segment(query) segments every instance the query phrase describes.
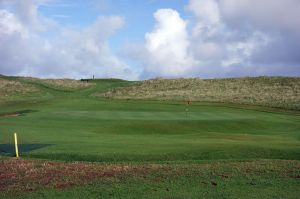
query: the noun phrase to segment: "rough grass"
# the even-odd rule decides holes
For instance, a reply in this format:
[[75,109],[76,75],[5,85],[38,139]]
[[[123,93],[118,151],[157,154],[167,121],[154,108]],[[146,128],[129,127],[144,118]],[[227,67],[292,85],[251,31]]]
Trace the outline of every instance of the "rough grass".
[[42,187],[45,188],[55,188],[59,189],[68,188],[74,186],[85,185],[94,181],[100,178],[110,178],[119,176],[123,176],[129,173],[141,174],[152,169],[159,168],[159,165],[139,165],[135,166],[121,165],[107,165],[73,162],[75,163],[54,162],[35,160],[20,160],[13,158],[0,160],[0,191],[5,191],[9,192],[16,191],[33,191]]
[[300,78],[276,77],[259,77],[255,78],[239,78],[217,79],[156,79],[143,81],[131,86],[113,89],[101,95],[108,98],[123,99],[144,99],[167,100],[188,100],[195,101],[218,102],[234,103],[255,105],[300,110]]
[[15,95],[20,95],[34,93],[39,91],[37,88],[31,85],[29,85],[16,81],[4,79],[3,80],[0,76],[0,100],[2,99],[11,97]]
[[95,84],[71,79],[41,79],[29,77],[22,77],[18,79],[20,79],[23,81],[40,84],[46,87],[48,87],[60,90],[70,91],[83,90],[81,89],[91,88],[89,87],[95,86]]
[[0,161],[0,187],[4,192],[0,193],[0,197],[7,198],[109,198],[223,198],[298,198],[299,192],[300,161],[275,160],[259,160],[243,162],[225,162],[182,164],[152,164],[110,165],[83,163],[70,163],[28,160],[21,160],[8,159]]

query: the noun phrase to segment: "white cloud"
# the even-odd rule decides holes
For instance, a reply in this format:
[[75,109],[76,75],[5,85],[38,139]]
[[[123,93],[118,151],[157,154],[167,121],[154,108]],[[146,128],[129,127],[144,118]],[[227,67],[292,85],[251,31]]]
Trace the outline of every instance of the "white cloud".
[[187,10],[193,13],[194,17],[191,21],[193,22],[192,31],[190,38],[192,42],[191,50],[196,60],[202,60],[202,64],[194,71],[201,76],[213,77],[222,74],[222,76],[243,75],[265,75],[272,74],[276,66],[277,74],[281,67],[281,75],[291,74],[289,75],[299,74],[300,70],[292,72],[295,68],[295,63],[289,64],[285,67],[282,67],[282,63],[288,60],[295,60],[295,53],[284,53],[284,51],[291,52],[300,47],[299,45],[291,45],[291,40],[297,43],[299,36],[299,25],[300,9],[300,2],[296,0],[280,0],[276,1],[268,0],[200,0],[190,0]]
[[[186,8],[187,11],[193,14],[188,23],[180,17],[177,11],[169,9],[160,9],[154,15],[156,23],[152,32],[146,33],[144,45],[129,45],[128,50],[138,55],[132,56],[136,59],[141,61],[145,67],[142,77],[149,77],[162,76],[166,77],[187,76],[214,77],[239,76],[252,75],[291,75],[300,74],[299,64],[300,65],[299,55],[300,45],[296,45],[300,40],[298,32],[300,26],[296,25],[300,16],[300,10],[299,1],[293,0],[282,1],[260,0],[190,0]],[[297,64],[299,69],[295,71]],[[285,67],[283,63],[288,63]]]
[[18,33],[19,34],[23,37],[27,37],[28,34],[27,31],[22,25],[19,21],[15,16],[15,15],[5,10],[0,10],[0,34],[9,35],[14,33]]
[[194,14],[194,18],[190,21],[192,26],[190,32],[188,29],[188,22],[182,19],[177,11],[170,9],[160,9],[154,13],[156,24],[151,32],[145,34],[145,42],[141,45],[134,45],[130,44],[126,46],[127,56],[139,61],[143,64],[144,68],[141,78],[146,78],[159,76],[168,77],[191,77],[195,76],[208,77],[215,77],[236,75],[237,74],[244,75],[243,71],[247,72],[251,71],[251,58],[256,49],[263,47],[270,41],[268,35],[256,30],[251,31],[245,37],[242,33],[229,29],[221,19],[220,10],[217,1],[211,0],[204,0],[200,2],[195,0],[191,0],[187,7],[189,11]]
[[270,38],[266,35],[261,32],[256,31],[258,32],[254,32],[245,40],[233,42],[229,42],[226,44],[227,56],[228,54],[227,59],[225,59],[221,61],[221,65],[227,67],[233,65],[241,64],[245,65],[249,65],[251,60],[251,56],[253,55],[254,51],[261,47],[265,46],[270,42]]
[[[110,49],[108,41],[111,36],[119,29],[123,27],[125,21],[122,17],[116,16],[98,17],[93,24],[78,30],[67,29],[59,26],[52,21],[40,15],[37,11],[39,4],[30,0],[26,0],[26,5],[15,3],[14,11],[9,11],[5,9],[0,10],[0,72],[7,74],[32,76],[47,77],[66,77],[81,78],[90,77],[94,75],[98,77],[112,77],[130,79],[136,79],[137,75],[128,65],[120,60]],[[55,31],[50,28],[58,28],[56,37],[50,38],[46,38],[41,35],[42,31]],[[40,24],[46,25],[45,28],[41,28]]]
[[145,69],[145,73],[158,74],[165,76],[175,76],[179,74],[184,74],[195,64],[193,59],[190,56],[188,50],[190,44],[189,42],[187,30],[186,31],[187,26],[186,22],[182,19],[177,11],[170,9],[161,9],[156,11],[154,15],[156,22],[156,24],[152,32],[146,33],[145,38],[145,47],[148,55],[149,63],[148,62]]
[[240,27],[244,25],[249,25],[266,30],[274,30],[279,31],[288,30],[288,31],[300,33],[299,19],[300,7],[300,0],[220,0],[220,6],[222,14],[226,23],[232,26]]
[[62,36],[50,42],[46,43],[43,53],[44,53],[41,57],[49,56],[53,59],[41,60],[38,61],[45,67],[40,67],[40,73],[42,73],[46,70],[54,75],[59,74],[62,76],[69,76],[78,77],[94,75],[104,77],[116,77],[130,79],[135,79],[136,75],[130,68],[129,66],[118,59],[111,51],[107,42],[109,37],[116,31],[123,26],[124,22],[123,18],[119,17],[99,17],[94,24],[81,30],[77,31],[65,30]]
[[145,34],[145,44],[126,44],[124,52],[125,56],[129,57],[142,63],[144,69],[139,78],[146,78],[160,76],[171,77],[175,77],[183,75],[190,75],[191,69],[198,63],[193,58],[189,51],[190,43],[187,27],[187,22],[181,18],[177,11],[170,9],[159,9],[154,14],[154,16],[156,23],[152,31]]
[[[116,77],[128,79],[145,78],[160,76],[169,77],[193,76],[208,77],[242,76],[247,75],[300,75],[300,28],[299,24],[300,12],[300,0],[190,0],[185,9],[191,16],[188,21],[182,18],[176,9],[159,9],[154,13],[155,25],[145,36],[144,42],[136,44],[128,42],[123,53],[124,58],[137,65],[140,69],[130,66],[110,49],[109,40],[112,35],[124,26],[125,19],[118,16],[99,17],[91,24],[76,30],[60,26],[55,21],[45,17],[37,11],[40,5],[52,5],[50,0],[0,0],[0,58],[0,73],[50,77],[74,77],[79,78],[95,75],[101,77]],[[54,32],[54,37],[42,36]],[[91,2],[108,2],[100,0]]]
[[196,16],[197,20],[196,24],[193,29],[193,35],[196,36],[211,36],[215,34],[218,30],[220,28],[221,22],[219,10],[219,6],[215,0],[200,0],[202,1],[196,0],[191,0],[186,8],[190,11]]

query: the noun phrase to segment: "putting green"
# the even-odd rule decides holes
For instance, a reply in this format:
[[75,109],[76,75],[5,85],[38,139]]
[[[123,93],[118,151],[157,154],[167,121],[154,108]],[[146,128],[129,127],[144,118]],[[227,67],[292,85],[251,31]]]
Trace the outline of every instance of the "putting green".
[[198,160],[243,159],[300,159],[300,115],[296,112],[288,112],[241,106],[227,106],[223,104],[194,103],[188,107],[189,111],[186,114],[186,104],[179,102],[133,101],[103,100],[87,97],[69,96],[53,98],[45,101],[26,101],[17,103],[9,103],[1,105],[1,113],[7,113],[19,111],[27,112],[17,117],[0,117],[0,130],[1,134],[0,145],[1,154],[13,155],[12,133],[17,131],[19,138],[21,156],[59,160],[80,160],[106,162],[141,161],[175,161]]

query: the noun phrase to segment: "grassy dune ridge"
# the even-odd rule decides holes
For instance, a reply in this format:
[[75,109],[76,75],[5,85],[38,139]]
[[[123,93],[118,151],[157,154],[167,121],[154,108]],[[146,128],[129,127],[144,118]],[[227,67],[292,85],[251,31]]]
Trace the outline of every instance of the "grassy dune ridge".
[[73,94],[83,92],[84,96],[88,90],[96,87],[96,84],[91,82],[85,82],[77,80],[69,79],[43,79],[28,77],[3,76],[2,76],[0,74],[0,103],[14,102],[23,101],[39,101],[48,100],[52,98],[59,97],[66,97],[66,94],[75,93]]
[[26,82],[33,83],[37,83],[43,85],[43,86],[59,90],[68,91],[75,91],[77,90],[91,88],[89,87],[95,86],[95,83],[84,82],[76,80],[70,79],[43,79],[28,77],[21,77],[20,80]]
[[155,79],[143,81],[129,87],[115,88],[101,95],[105,97],[117,99],[135,99],[168,100],[187,100],[207,102],[219,102],[245,104],[289,109],[300,110],[300,77],[254,77],[256,78],[247,77],[245,78],[210,79],[200,79],[196,78],[190,79]]
[[19,95],[26,94],[34,93],[39,91],[37,88],[31,85],[24,84],[18,81],[4,79],[0,77],[0,100],[3,99],[11,97],[15,95]]

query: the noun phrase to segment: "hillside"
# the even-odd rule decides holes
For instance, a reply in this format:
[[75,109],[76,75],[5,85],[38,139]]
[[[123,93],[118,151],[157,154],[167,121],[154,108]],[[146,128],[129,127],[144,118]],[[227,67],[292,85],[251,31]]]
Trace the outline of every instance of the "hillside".
[[84,82],[76,80],[70,79],[43,79],[28,77],[19,77],[18,79],[23,82],[28,83],[30,83],[57,90],[66,91],[73,91],[80,90],[92,87],[93,86],[95,86],[95,83]]
[[[191,103],[187,111],[185,103],[185,92],[196,100],[200,97],[208,100],[233,99],[240,103],[242,98],[249,95],[276,105],[276,99],[282,100],[290,108],[299,104],[299,78],[263,78],[208,80],[190,79],[164,80],[153,80],[134,82],[117,79],[49,80],[18,77],[0,77],[0,120],[0,198],[73,198],[83,195],[87,198],[142,198],[197,198],[221,198],[225,195],[229,198],[297,198],[299,191],[300,142],[299,138],[300,120],[300,111],[245,105],[199,102]],[[170,99],[170,101],[150,100],[114,100],[103,98],[109,94],[124,99],[127,95],[128,99]],[[15,159],[14,133],[17,133],[20,159]],[[274,98],[263,98],[270,95]],[[243,196],[241,190],[246,191]]]
[[195,101],[216,102],[235,103],[242,104],[259,105],[271,107],[300,110],[300,78],[284,77],[258,77],[252,78],[249,77],[245,78],[210,79],[155,79],[143,81],[129,87],[117,88],[111,90],[103,94],[104,97],[118,99],[140,99],[163,100],[188,100]]
[[10,98],[17,95],[22,95],[35,93],[39,91],[37,88],[31,85],[25,84],[17,81],[5,79],[0,76],[0,100]]
[[62,97],[92,97],[118,99],[164,100],[183,101],[189,100],[203,102],[216,102],[255,105],[297,110],[300,110],[300,78],[284,77],[228,78],[226,79],[200,79],[196,78],[190,79],[156,79],[134,82],[117,79],[107,79],[83,80],[82,81],[69,79],[43,79],[24,77],[14,77],[0,76],[0,101],[27,99],[38,99],[61,96]]
[[7,101],[31,100],[33,99],[38,100],[42,100],[51,98],[56,97],[66,98],[67,97],[85,98],[90,96],[95,93],[101,93],[106,92],[110,89],[117,87],[127,86],[135,82],[126,81],[119,79],[85,79],[81,80],[65,79],[44,79],[28,77],[24,77],[6,76],[0,75],[0,102]]

